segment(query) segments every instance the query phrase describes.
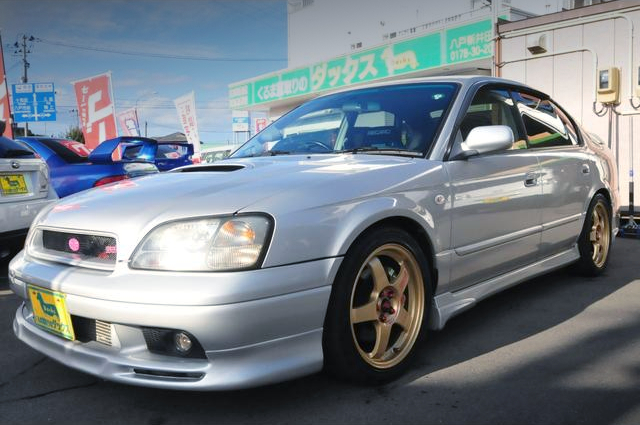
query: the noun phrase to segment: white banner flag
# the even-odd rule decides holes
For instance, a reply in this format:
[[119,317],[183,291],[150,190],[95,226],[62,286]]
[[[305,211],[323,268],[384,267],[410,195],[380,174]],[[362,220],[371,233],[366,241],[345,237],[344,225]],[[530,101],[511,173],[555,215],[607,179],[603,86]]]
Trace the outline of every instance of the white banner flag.
[[137,112],[135,108],[131,108],[127,110],[117,114],[117,118],[119,126],[120,126],[121,134],[125,136],[133,136],[137,137],[141,136],[138,119]]
[[179,119],[183,127],[184,132],[187,139],[194,147],[194,152],[197,157],[200,151],[200,142],[197,124],[195,102],[195,92],[191,92],[174,100],[175,105],[177,110]]

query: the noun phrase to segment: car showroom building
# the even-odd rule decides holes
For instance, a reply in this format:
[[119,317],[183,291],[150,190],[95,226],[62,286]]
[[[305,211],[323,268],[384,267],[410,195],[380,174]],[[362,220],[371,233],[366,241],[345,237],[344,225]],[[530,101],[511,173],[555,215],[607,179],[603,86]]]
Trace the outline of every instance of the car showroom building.
[[418,0],[403,0],[401,4],[367,0],[298,0],[288,2],[288,68],[231,84],[229,88],[229,99],[232,110],[266,114],[272,120],[304,102],[321,94],[368,83],[438,75],[495,75],[525,83],[548,94],[567,108],[569,113],[589,131],[600,137],[612,150],[618,162],[620,192],[623,211],[633,204],[633,169],[640,169],[640,151],[633,152],[633,126],[640,109],[640,57],[635,29],[640,27],[640,1],[568,0],[559,6],[554,2],[523,2],[516,7],[516,0],[504,1],[495,11],[484,1],[437,3],[438,10],[434,12],[435,3]]

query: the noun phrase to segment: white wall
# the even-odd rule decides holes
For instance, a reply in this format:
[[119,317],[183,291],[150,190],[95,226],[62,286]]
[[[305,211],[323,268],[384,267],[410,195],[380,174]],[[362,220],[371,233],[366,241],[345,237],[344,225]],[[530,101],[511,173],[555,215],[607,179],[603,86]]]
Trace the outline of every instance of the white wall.
[[[306,7],[297,9],[291,5],[302,4],[304,0],[289,0],[289,33],[288,40],[289,68],[324,60],[352,52],[351,45],[361,41],[363,49],[384,43],[383,34],[400,31],[441,19],[471,12],[473,6],[480,8],[481,0],[452,0],[446,1],[426,0],[314,0]],[[559,0],[511,0],[511,5],[536,14],[552,13],[558,10]],[[483,14],[489,13],[490,9],[485,6]],[[468,15],[458,18],[463,19],[472,17]],[[508,1],[503,2],[508,5]]]
[[[592,111],[594,87],[594,72],[593,55],[586,51],[504,65],[502,69],[503,77],[523,82],[548,94],[556,100],[578,121],[588,130],[599,135],[604,141],[608,141],[608,116],[598,117]],[[547,36],[547,49],[548,53],[587,48],[592,50],[597,54],[598,68],[614,66],[621,68],[621,103],[619,110],[630,110],[629,101],[630,88],[629,77],[629,26],[625,19],[608,19],[603,21],[568,27],[544,32]],[[612,150],[618,161],[620,181],[621,201],[624,208],[628,205],[628,177],[631,164],[629,152],[630,142],[638,147],[640,128],[640,117],[634,118],[634,141],[629,140],[629,117],[619,117],[619,141],[612,141]],[[529,35],[505,39],[502,43],[502,61],[508,61],[528,57],[535,57],[526,50],[527,38],[539,37],[543,33],[532,30]],[[633,82],[637,80],[636,70],[640,63],[640,50],[638,46],[640,35],[640,11],[621,12],[631,19],[636,30],[633,57]],[[640,173],[640,148],[634,152],[633,167],[636,175]],[[636,104],[640,102],[636,97]]]

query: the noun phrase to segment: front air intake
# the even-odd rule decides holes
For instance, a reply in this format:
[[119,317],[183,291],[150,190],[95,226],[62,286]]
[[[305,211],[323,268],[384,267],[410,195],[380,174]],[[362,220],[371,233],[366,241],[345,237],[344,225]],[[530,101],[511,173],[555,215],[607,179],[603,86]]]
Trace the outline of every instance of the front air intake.
[[144,376],[149,377],[170,379],[181,380],[193,380],[193,381],[202,379],[204,377],[204,373],[190,372],[179,372],[138,368],[134,368],[134,373]]

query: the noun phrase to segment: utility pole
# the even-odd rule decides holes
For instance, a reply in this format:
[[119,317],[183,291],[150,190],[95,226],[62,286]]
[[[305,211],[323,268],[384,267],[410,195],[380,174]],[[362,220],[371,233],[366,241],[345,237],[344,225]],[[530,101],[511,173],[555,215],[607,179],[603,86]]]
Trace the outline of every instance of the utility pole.
[[[22,38],[22,43],[20,44],[16,41],[13,46],[16,48],[15,53],[22,53],[23,69],[23,76],[21,79],[22,84],[28,83],[28,68],[30,67],[30,63],[27,60],[27,53],[31,53],[31,51],[27,49],[27,41],[32,42],[36,39],[31,35],[30,37],[23,33]],[[24,136],[27,137],[28,135],[28,122],[25,122],[25,129]]]
[[71,109],[70,108],[69,112],[75,114],[76,116],[77,127],[81,129],[83,129],[82,128],[79,116],[79,110],[75,108]]
[[[138,128],[138,132],[141,133],[140,122],[139,124],[138,118],[139,120],[138,109],[138,102],[144,98],[150,96],[154,96],[158,94],[158,92],[156,91],[152,91],[143,94],[139,97],[136,99],[135,106],[136,123]],[[144,127],[144,136],[147,137],[147,121],[145,118]]]

